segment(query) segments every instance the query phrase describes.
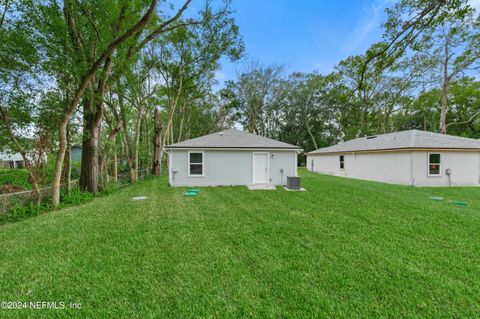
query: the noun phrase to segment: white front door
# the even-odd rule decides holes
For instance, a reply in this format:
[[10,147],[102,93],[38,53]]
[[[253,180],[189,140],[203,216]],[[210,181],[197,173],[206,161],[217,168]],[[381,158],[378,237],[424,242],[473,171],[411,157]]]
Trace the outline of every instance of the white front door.
[[268,184],[268,153],[254,153],[253,156],[253,184]]

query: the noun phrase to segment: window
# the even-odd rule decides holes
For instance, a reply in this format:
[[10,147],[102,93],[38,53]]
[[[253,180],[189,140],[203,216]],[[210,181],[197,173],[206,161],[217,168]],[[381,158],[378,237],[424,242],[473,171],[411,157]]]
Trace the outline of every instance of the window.
[[440,154],[439,154],[432,153],[428,154],[428,175],[431,176],[440,176],[441,174],[441,158]]
[[344,160],[344,155],[340,155],[339,158],[340,169],[343,170],[344,170],[345,165]]
[[204,153],[202,152],[189,152],[188,155],[188,161],[189,159],[188,166],[188,175],[191,176],[204,176]]

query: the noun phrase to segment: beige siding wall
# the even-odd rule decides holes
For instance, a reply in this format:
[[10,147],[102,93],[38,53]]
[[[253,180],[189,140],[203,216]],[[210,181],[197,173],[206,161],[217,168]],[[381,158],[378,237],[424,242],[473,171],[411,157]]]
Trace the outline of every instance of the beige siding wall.
[[[296,151],[266,151],[220,150],[205,150],[205,156],[204,177],[188,177],[188,150],[171,150],[169,156],[170,163],[169,176],[170,185],[175,186],[210,186],[251,185],[253,181],[252,170],[254,152],[268,152],[269,170],[270,185],[281,185],[286,184],[286,176],[296,176]],[[279,170],[283,169],[283,175]]]
[[[307,156],[307,166],[308,170],[312,171],[312,160],[313,162],[313,171],[326,174],[398,184],[425,186],[468,186],[479,185],[480,165],[480,152],[434,152],[441,154],[442,169],[442,175],[439,177],[428,176],[428,152],[420,151],[402,151],[404,152],[352,153],[345,153],[345,169],[341,171],[339,163],[339,155],[319,155]],[[451,183],[445,172],[447,168],[452,168]]]

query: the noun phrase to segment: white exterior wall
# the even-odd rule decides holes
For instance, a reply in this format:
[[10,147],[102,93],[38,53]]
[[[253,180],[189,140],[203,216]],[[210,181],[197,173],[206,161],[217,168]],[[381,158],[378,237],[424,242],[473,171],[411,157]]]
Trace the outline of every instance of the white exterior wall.
[[[441,176],[428,176],[428,151],[398,151],[392,152],[348,153],[343,154],[307,155],[307,169],[312,172],[312,160],[313,162],[313,171],[325,174],[340,176],[398,184],[424,186],[468,186],[479,185],[480,167],[480,152],[457,152],[431,151],[431,153],[437,153],[441,154]],[[345,169],[340,170],[339,155],[344,155]],[[452,168],[451,183],[445,172],[447,168]]]
[[[188,150],[169,150],[169,181],[171,186],[223,186],[246,185],[252,185],[253,181],[253,152],[268,152],[269,170],[269,185],[281,185],[286,184],[286,176],[296,176],[297,173],[296,166],[297,155],[295,150],[281,151],[257,150],[197,150],[204,152],[204,176],[201,177],[197,176],[193,177],[188,175]],[[283,176],[280,172],[281,167],[284,171]]]
[[311,170],[311,161],[314,160],[314,171],[326,174],[369,180],[379,181],[398,184],[410,184],[411,178],[411,153],[389,152],[383,153],[343,153],[345,166],[344,170],[340,169],[339,159],[340,155],[321,155],[307,156],[308,169]]
[[[479,185],[479,177],[480,173],[479,169],[480,163],[480,152],[436,152],[432,151],[431,153],[437,153],[441,154],[441,176],[428,176],[427,166],[428,160],[428,152],[415,152],[413,155],[415,185],[422,186],[475,186]],[[445,171],[449,167],[452,171],[450,178],[451,183],[449,182],[449,178]]]

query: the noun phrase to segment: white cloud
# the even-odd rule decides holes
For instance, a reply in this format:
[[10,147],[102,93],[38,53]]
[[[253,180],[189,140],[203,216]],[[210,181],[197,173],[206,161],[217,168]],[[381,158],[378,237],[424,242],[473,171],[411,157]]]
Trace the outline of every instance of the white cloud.
[[[391,0],[374,0],[369,6],[364,8],[362,13],[360,17],[358,18],[356,27],[352,31],[345,42],[342,48],[347,51],[351,52],[357,50],[365,44],[365,42],[371,34],[375,29],[379,28],[383,21],[383,14],[385,8],[394,2]],[[480,1],[480,0],[472,0],[475,1]]]
[[[352,31],[344,43],[342,47],[343,50],[348,52],[349,54],[360,49],[368,49],[362,47],[365,45],[370,45],[372,41],[367,41],[372,34],[372,32],[379,28],[384,21],[384,12],[385,8],[392,5],[396,0],[374,0],[369,5],[363,8],[362,12],[359,16],[356,27]],[[471,6],[477,10],[480,14],[480,0],[468,0]]]

